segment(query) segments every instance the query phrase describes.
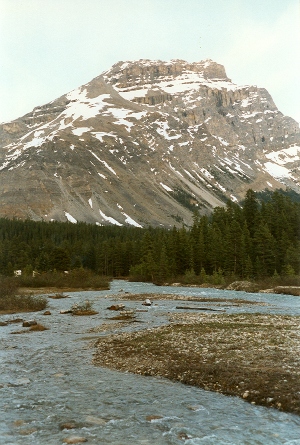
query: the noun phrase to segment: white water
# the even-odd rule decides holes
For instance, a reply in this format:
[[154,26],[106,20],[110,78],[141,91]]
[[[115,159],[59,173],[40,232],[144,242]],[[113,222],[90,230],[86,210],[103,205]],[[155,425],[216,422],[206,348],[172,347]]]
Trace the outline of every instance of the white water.
[[[22,329],[20,325],[11,324],[0,328],[1,341],[0,350],[0,444],[44,445],[61,444],[65,438],[74,435],[84,437],[94,444],[135,445],[143,444],[160,445],[164,444],[209,445],[279,444],[292,445],[300,444],[300,417],[275,410],[251,405],[238,398],[225,396],[161,379],[146,377],[95,367],[91,364],[93,350],[88,347],[90,341],[103,334],[88,333],[89,329],[107,321],[112,315],[106,308],[119,300],[103,297],[107,295],[116,294],[122,287],[124,291],[147,293],[155,292],[217,297],[236,298],[269,302],[268,306],[247,305],[243,306],[217,306],[211,303],[200,303],[212,308],[223,308],[228,312],[263,312],[300,315],[300,299],[296,297],[282,296],[270,294],[250,294],[208,289],[158,287],[148,284],[113,281],[111,291],[70,293],[70,298],[48,301],[52,315],[47,317],[41,313],[1,316],[0,321],[20,317],[36,320],[49,327],[48,331],[11,335],[11,332]],[[145,313],[138,313],[139,323],[133,323],[134,329],[143,329],[167,322],[167,311],[176,311],[176,301],[159,301]],[[88,298],[94,302],[94,308],[99,311],[98,315],[87,317],[75,317],[59,314],[60,309],[70,308],[73,303]],[[60,424],[73,421],[77,429],[61,431]],[[127,307],[140,307],[141,302],[124,302]],[[160,419],[149,421],[146,416],[161,416]]]

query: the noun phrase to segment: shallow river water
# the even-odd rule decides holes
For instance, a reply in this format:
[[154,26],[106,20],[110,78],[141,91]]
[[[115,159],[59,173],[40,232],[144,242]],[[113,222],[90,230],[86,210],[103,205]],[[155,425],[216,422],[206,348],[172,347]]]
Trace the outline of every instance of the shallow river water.
[[[42,332],[29,332],[12,335],[12,331],[25,330],[20,323],[0,327],[0,444],[45,445],[63,444],[64,439],[74,436],[84,437],[90,444],[143,445],[181,444],[192,445],[237,445],[272,444],[300,445],[300,417],[275,410],[251,405],[236,397],[229,397],[162,379],[123,373],[93,366],[91,362],[93,351],[89,346],[92,340],[107,333],[89,333],[90,329],[108,321],[112,314],[106,307],[121,301],[116,296],[122,287],[123,292],[160,293],[171,293],[203,297],[238,298],[269,303],[265,306],[251,305],[236,306],[225,303],[200,303],[204,307],[222,309],[226,312],[256,312],[300,315],[300,298],[270,294],[250,294],[210,289],[159,287],[143,283],[131,283],[114,280],[109,291],[67,293],[71,297],[58,300],[49,299],[49,309],[52,315],[47,317],[41,313],[5,315],[0,316],[0,322],[14,318],[35,319],[50,329]],[[167,313],[177,310],[178,301],[159,300],[145,312],[137,313],[139,322],[120,330],[143,329],[167,323]],[[69,314],[60,314],[60,309],[69,309],[73,304],[88,298],[99,314],[87,317],[74,317]],[[142,308],[140,301],[123,301],[127,308]],[[65,423],[74,423],[75,429],[62,429]]]

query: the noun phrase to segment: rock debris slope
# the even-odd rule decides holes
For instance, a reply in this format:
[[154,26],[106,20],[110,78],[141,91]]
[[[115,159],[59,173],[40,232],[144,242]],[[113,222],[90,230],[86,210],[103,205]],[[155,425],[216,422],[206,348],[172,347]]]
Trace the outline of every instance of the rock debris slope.
[[201,214],[209,213],[215,206],[222,206],[228,198],[238,202],[248,188],[260,190],[289,186],[300,193],[300,140],[299,123],[279,112],[267,90],[253,86],[237,86],[227,77],[224,67],[210,60],[194,63],[177,60],[168,62],[142,60],[134,62],[120,62],[90,82],[47,104],[39,107],[19,119],[0,125],[0,217],[30,218],[36,220],[85,221],[90,223],[144,226],[151,224],[169,226],[192,223],[192,211],[198,209]]

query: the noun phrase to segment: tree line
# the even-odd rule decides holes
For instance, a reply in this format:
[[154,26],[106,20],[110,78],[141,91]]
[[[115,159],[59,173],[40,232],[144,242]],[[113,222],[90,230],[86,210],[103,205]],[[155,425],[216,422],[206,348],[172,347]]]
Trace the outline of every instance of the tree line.
[[245,279],[254,279],[280,275],[300,275],[300,203],[282,191],[268,192],[266,200],[249,188],[241,205],[229,201],[225,207],[216,207],[210,216],[201,216],[195,212],[192,228],[183,227],[170,229],[149,227],[145,228],[108,226],[100,226],[83,223],[71,223],[0,219],[0,275],[11,276],[16,269],[29,276],[34,271],[41,273],[51,271],[69,271],[73,269],[84,268],[102,276],[121,277],[158,282],[173,280],[177,277],[202,277],[203,281],[209,276],[214,276],[217,281],[227,276]]

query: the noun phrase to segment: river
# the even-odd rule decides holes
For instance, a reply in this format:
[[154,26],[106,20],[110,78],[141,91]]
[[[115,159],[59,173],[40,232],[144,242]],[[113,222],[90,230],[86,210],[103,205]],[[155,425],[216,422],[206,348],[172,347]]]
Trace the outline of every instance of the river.
[[[0,444],[56,445],[73,436],[85,438],[90,444],[143,445],[185,444],[190,445],[266,445],[271,444],[300,445],[300,417],[272,409],[251,405],[236,397],[230,397],[162,379],[123,373],[93,366],[91,362],[93,350],[90,346],[92,340],[107,333],[91,333],[90,329],[109,322],[107,318],[113,315],[106,308],[112,304],[120,302],[116,296],[120,290],[133,293],[156,293],[174,293],[182,295],[233,299],[238,298],[268,303],[264,305],[247,305],[239,306],[222,303],[200,303],[211,308],[217,308],[236,313],[240,311],[300,315],[300,298],[282,295],[238,292],[180,287],[159,287],[145,283],[131,283],[116,280],[111,283],[110,291],[92,291],[68,293],[70,298],[60,299],[48,299],[51,316],[45,317],[42,313],[5,315],[0,316],[0,322],[14,318],[35,319],[50,330],[11,335],[13,331],[27,330],[18,323],[0,327],[1,340],[0,351],[1,366],[0,381]],[[167,312],[176,311],[176,302],[169,300],[159,300],[146,312],[139,312],[139,322],[118,330],[142,329],[167,323]],[[60,309],[66,309],[88,298],[99,313],[89,317],[75,317],[69,314],[60,314]],[[123,301],[127,308],[137,308],[142,303],[135,301]],[[71,423],[74,429],[66,429]]]

